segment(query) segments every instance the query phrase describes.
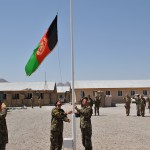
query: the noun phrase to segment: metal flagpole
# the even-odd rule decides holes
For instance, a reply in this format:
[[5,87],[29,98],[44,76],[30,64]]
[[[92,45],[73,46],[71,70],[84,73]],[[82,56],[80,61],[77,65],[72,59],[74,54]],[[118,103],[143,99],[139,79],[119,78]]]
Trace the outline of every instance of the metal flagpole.
[[73,150],[76,150],[76,129],[75,114],[75,99],[74,84],[74,52],[73,37],[73,22],[72,7],[72,0],[70,0],[70,28],[71,44],[71,62],[72,66],[71,64],[72,68],[71,70],[72,72],[72,107],[73,111],[72,116],[72,132],[73,146]]

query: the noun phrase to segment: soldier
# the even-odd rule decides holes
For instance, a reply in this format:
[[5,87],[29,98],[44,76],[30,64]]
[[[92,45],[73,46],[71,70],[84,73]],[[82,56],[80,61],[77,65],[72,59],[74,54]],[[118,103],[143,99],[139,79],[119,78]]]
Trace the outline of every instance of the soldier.
[[85,150],[92,150],[92,143],[91,139],[92,135],[92,127],[91,123],[92,109],[89,105],[88,102],[88,98],[86,97],[84,97],[82,101],[83,107],[80,109],[77,108],[77,105],[75,108],[80,115],[80,125],[82,136],[82,143],[85,148]]
[[81,109],[83,107],[82,103],[82,99],[80,99],[80,101]]
[[125,94],[124,101],[125,101],[126,115],[127,116],[129,116],[130,112],[130,109],[131,99],[128,94]]
[[100,96],[96,96],[95,99],[94,104],[95,104],[94,108],[95,112],[95,116],[96,116],[96,112],[99,116],[99,111],[101,100],[102,97]]
[[67,114],[71,114],[73,112],[71,111],[67,112],[69,113],[65,113],[63,109],[61,109],[62,104],[60,100],[58,100],[55,105],[56,107],[52,109],[51,116],[52,114],[51,125],[51,132],[50,139],[51,143],[50,150],[60,150],[62,149],[63,139],[63,121],[68,122],[70,122],[70,119],[68,119]]
[[140,95],[135,96],[132,98],[134,98],[136,102],[137,116],[141,116],[141,102]]
[[32,92],[31,103],[31,107],[34,108],[34,94]]
[[147,98],[148,104],[149,114],[150,112],[150,94]]
[[0,150],[5,150],[6,146],[6,145],[8,142],[8,133],[6,121],[5,116],[6,118],[7,112],[6,105],[0,101]]
[[141,98],[141,113],[142,117],[145,117],[145,111],[146,101],[143,95],[142,94],[140,100]]
[[38,99],[39,107],[41,108],[42,107],[42,103],[41,96],[39,96]]
[[90,107],[92,108],[93,106],[93,99],[89,96],[91,95],[88,95],[88,99]]

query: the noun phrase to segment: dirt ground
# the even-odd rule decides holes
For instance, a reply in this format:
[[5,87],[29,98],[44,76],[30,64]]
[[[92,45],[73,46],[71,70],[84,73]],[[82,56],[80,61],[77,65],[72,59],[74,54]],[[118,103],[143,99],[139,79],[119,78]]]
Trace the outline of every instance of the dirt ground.
[[[146,111],[145,117],[141,117],[136,116],[136,105],[134,104],[131,105],[131,111],[130,116],[127,117],[125,114],[125,109],[123,104],[119,104],[114,107],[100,108],[100,116],[92,116],[92,131],[93,129],[92,138],[93,150],[150,150],[150,141],[149,143],[150,135],[150,114],[147,108]],[[9,142],[7,145],[6,150],[50,150],[50,133],[51,111],[54,106],[43,106],[42,108],[36,107],[32,108],[28,107],[27,109],[15,109],[9,111],[6,118],[9,135]],[[77,150],[84,150],[81,141],[81,134],[79,124],[80,119],[76,117],[76,140]],[[71,138],[72,132],[72,123],[64,123],[64,138]],[[65,104],[62,108],[66,111],[68,111],[71,109],[71,105]],[[71,115],[68,117],[71,118]]]

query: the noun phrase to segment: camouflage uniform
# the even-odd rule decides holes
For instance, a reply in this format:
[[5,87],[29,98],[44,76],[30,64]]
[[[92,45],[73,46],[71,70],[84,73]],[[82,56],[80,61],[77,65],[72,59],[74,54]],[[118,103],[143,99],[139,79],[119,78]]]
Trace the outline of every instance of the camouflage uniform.
[[40,96],[38,99],[39,106],[41,109],[42,105],[42,100]]
[[92,150],[92,140],[91,142],[92,130],[91,120],[92,112],[92,108],[89,106],[85,106],[87,107],[83,107],[80,109],[76,108],[78,109],[76,109],[77,111],[80,115],[80,125],[82,136],[82,143],[85,148],[85,150]]
[[34,97],[32,97],[31,100],[31,107],[34,108]]
[[88,99],[90,107],[92,108],[93,106],[93,99],[89,97]]
[[148,104],[149,114],[150,112],[150,94],[147,99],[148,103]]
[[141,116],[141,100],[138,95],[135,99],[136,101],[136,106],[137,112],[137,116]]
[[141,114],[143,118],[145,115],[145,110],[146,102],[145,98],[141,97]]
[[126,114],[128,117],[130,113],[130,109],[131,99],[128,95],[125,95],[124,100],[125,102]]
[[56,107],[54,108],[53,108],[51,113],[52,117],[51,124],[51,132],[50,139],[51,143],[50,150],[60,150],[62,149],[63,139],[63,121],[67,121],[69,120],[63,109],[60,109]]
[[99,114],[99,109],[101,101],[101,95],[99,98],[97,95],[94,102],[95,106],[94,105],[95,112],[95,116],[97,112],[98,116]]
[[1,109],[0,112],[0,150],[5,150],[5,147],[8,142],[8,134],[6,120],[5,118],[7,114],[7,110],[5,109]]

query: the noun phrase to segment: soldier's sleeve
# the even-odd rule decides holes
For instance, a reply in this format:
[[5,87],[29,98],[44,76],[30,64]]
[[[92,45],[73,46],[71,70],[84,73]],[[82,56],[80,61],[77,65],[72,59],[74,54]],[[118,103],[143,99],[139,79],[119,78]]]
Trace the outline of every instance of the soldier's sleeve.
[[78,112],[84,116],[86,118],[87,118],[91,117],[92,113],[92,109],[89,107],[85,109],[78,109],[79,111]]
[[0,117],[6,117],[7,113],[7,109],[2,109],[1,114],[0,112]]
[[61,111],[58,111],[58,109],[53,109],[52,112],[52,116],[59,119],[64,119],[66,116],[67,118],[67,116],[63,110],[61,108]]

